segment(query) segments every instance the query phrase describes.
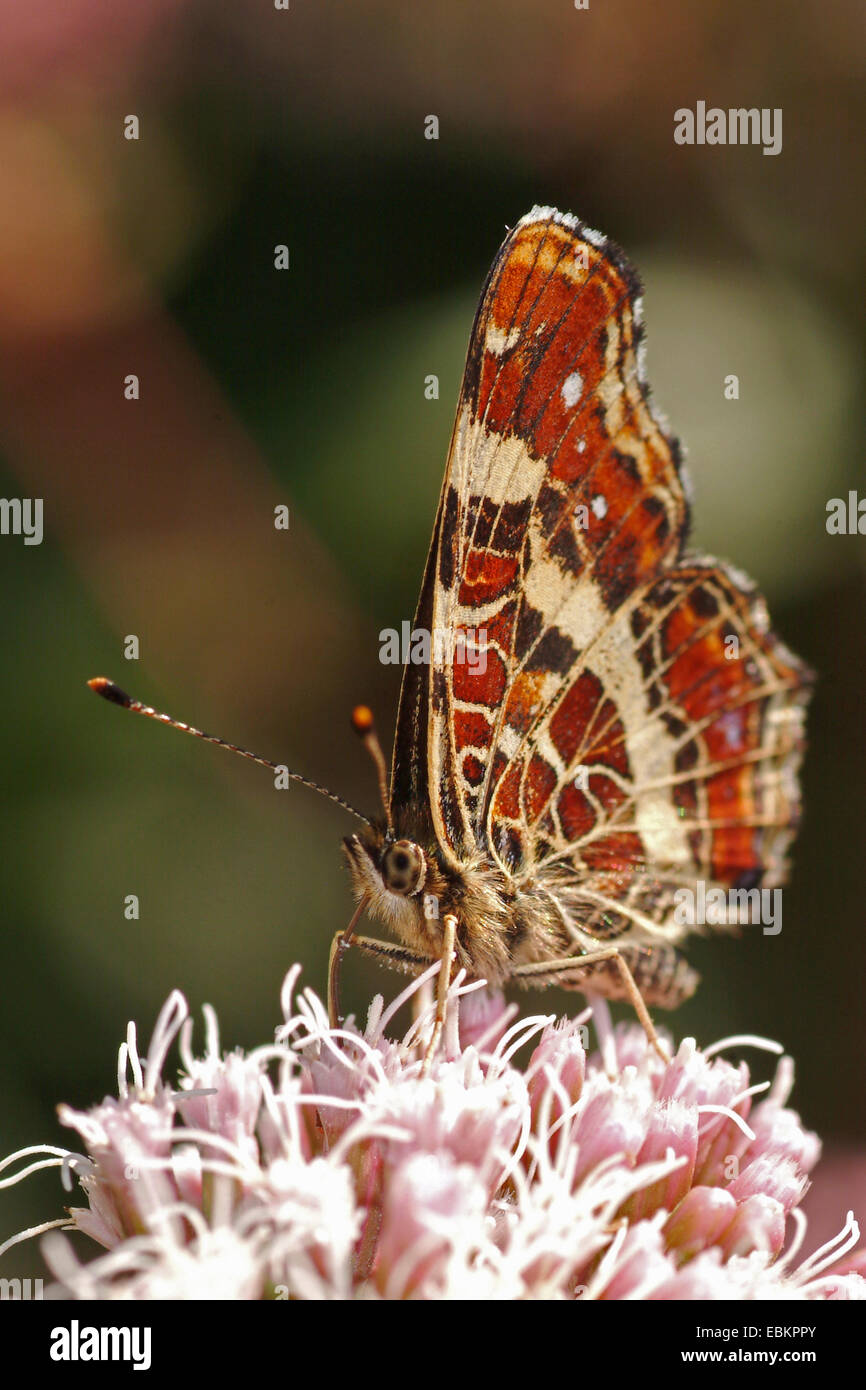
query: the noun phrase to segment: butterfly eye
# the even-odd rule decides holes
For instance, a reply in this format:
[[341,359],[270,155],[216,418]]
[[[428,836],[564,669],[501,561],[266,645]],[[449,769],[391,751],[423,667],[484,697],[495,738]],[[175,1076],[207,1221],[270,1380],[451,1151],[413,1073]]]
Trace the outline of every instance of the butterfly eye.
[[384,884],[391,892],[405,896],[410,896],[419,890],[423,883],[426,870],[426,862],[422,851],[415,843],[405,839],[394,842],[384,853],[381,863],[381,871]]

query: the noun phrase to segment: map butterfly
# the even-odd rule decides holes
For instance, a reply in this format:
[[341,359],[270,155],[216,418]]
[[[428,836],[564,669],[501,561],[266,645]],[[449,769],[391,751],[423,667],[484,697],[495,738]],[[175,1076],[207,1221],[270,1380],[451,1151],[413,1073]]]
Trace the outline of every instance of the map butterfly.
[[443,953],[444,923],[451,919],[456,961],[473,977],[580,989],[615,999],[640,995],[647,1004],[671,1008],[693,993],[698,979],[676,947],[689,928],[674,923],[674,893],[697,882],[743,890],[782,884],[799,811],[798,771],[810,672],[771,632],[764,602],[747,580],[727,565],[685,550],[689,516],[680,451],[652,409],[643,370],[640,285],[620,249],[570,215],[536,207],[507,235],[490,271],[476,316],[415,627],[486,636],[484,674],[459,663],[407,666],[400,699],[387,820],[345,840],[356,899],[393,929],[405,948],[380,946],[396,964],[416,969]]

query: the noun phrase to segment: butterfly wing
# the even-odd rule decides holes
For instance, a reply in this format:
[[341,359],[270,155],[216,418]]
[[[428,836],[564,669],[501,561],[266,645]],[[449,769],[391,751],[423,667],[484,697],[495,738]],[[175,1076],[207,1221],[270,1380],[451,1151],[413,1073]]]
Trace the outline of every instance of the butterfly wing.
[[[573,667],[576,645],[561,632],[571,622],[562,604],[583,610],[599,585],[612,609],[627,590],[654,574],[668,555],[677,553],[686,522],[686,505],[672,447],[650,412],[639,369],[640,322],[636,278],[620,252],[574,219],[538,208],[513,229],[496,256],[476,314],[434,533],[415,626],[483,635],[484,666],[432,661],[429,667],[407,667],[401,699],[392,783],[394,806],[429,798],[439,843],[460,857],[487,839],[486,813],[517,738]],[[526,853],[489,847],[513,863]]]
[[450,635],[452,643],[427,666],[406,668],[395,748],[393,802],[425,804],[438,844],[458,863],[479,848],[518,882],[546,881],[592,936],[614,936],[630,929],[641,941],[669,920],[674,891],[701,876],[722,882],[779,881],[798,806],[796,772],[801,746],[806,669],[769,633],[764,607],[747,582],[714,564],[684,557],[688,517],[678,449],[653,414],[642,370],[639,284],[619,249],[569,216],[537,208],[510,233],[493,264],[476,316],[416,626]]

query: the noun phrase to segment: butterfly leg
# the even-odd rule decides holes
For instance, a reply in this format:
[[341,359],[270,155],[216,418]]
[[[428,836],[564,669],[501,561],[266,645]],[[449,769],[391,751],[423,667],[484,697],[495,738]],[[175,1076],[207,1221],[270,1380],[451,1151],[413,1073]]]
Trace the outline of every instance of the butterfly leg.
[[378,961],[401,973],[416,976],[435,963],[434,958],[422,956],[397,943],[380,941],[375,939],[354,935],[350,944]]
[[354,928],[362,913],[364,904],[362,903],[345,929],[336,933],[332,942],[329,960],[328,991],[328,1008],[330,1025],[335,1028],[342,1026],[343,1018],[340,1007],[339,994],[339,972],[343,956],[349,948],[353,947],[402,973],[417,976],[434,963],[432,959],[421,956],[397,943],[384,942],[354,934]]
[[451,966],[454,959],[457,919],[453,914],[446,914],[443,920],[443,941],[440,971],[437,982],[437,1002],[434,1026],[424,1059],[421,1073],[423,1077],[429,1073],[435,1053],[440,1041],[445,1022],[448,992],[451,976]]
[[367,903],[367,897],[363,896],[358,904],[346,928],[337,932],[333,938],[329,954],[328,981],[328,1008],[330,1027],[336,1028],[342,1025],[339,997],[339,975],[342,958],[352,941],[354,930],[363,913]]
[[651,1045],[666,1064],[671,1060],[662,1046],[645,1003],[627,963],[617,947],[609,946],[583,955],[546,962],[536,962],[518,966],[512,970],[512,976],[518,980],[530,978],[534,975],[554,975],[568,970],[572,971],[605,961],[613,963],[620,973],[627,998],[632,1005]]

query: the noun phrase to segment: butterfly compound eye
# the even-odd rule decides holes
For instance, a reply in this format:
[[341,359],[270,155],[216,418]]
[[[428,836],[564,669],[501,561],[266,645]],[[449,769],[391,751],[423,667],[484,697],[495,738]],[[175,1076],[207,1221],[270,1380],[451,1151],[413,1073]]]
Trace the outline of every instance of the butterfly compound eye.
[[382,857],[381,872],[385,886],[393,893],[405,896],[410,896],[419,890],[423,883],[426,869],[426,863],[423,853],[419,847],[411,841],[402,839],[389,846]]

